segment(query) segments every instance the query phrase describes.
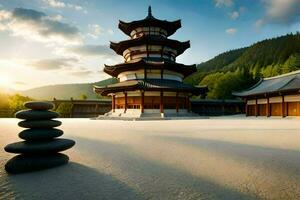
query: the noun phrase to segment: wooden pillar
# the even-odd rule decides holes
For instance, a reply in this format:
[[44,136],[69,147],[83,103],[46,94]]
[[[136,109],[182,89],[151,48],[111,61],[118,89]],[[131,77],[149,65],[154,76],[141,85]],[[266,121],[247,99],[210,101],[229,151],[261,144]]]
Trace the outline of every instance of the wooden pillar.
[[[74,114],[74,105],[75,105],[72,101],[71,105],[72,104],[70,115],[70,118],[73,118]],[[70,100],[73,101],[73,99]]]
[[285,112],[286,108],[285,110],[286,105],[285,107],[284,95],[282,95],[282,117],[285,117],[286,116]]
[[180,112],[179,111],[179,103],[178,96],[178,92],[176,92],[176,113]]
[[248,115],[248,108],[247,99],[245,99],[245,112],[246,118]]
[[141,91],[141,113],[144,113],[144,91]]
[[112,95],[112,112],[115,112],[115,95]]
[[190,112],[190,103],[189,98],[190,97],[186,96],[186,103],[187,111]]
[[164,113],[163,102],[163,91],[161,91],[160,94],[160,112],[163,113]]
[[125,114],[127,110],[127,92],[124,92],[125,97],[125,101],[124,106],[125,106],[124,111]]
[[258,114],[258,102],[256,101],[258,101],[256,97],[255,99],[255,115],[257,118]]
[[94,111],[95,116],[97,116],[98,110],[98,104],[96,102],[95,107],[95,113]]
[[267,97],[266,111],[267,118],[268,117],[270,117],[270,106],[269,97]]
[[187,110],[188,112],[188,97],[186,95],[185,100],[185,107]]
[[148,68],[144,67],[144,80],[148,79],[147,78],[147,69]]

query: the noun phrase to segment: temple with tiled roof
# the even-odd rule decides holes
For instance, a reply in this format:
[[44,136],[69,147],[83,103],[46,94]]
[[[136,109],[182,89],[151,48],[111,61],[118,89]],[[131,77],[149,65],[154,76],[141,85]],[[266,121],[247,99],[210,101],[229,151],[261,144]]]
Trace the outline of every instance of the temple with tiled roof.
[[275,116],[279,116],[283,117],[290,116],[300,116],[300,70],[292,72],[273,77],[261,79],[257,84],[246,90],[238,92],[233,92],[233,95],[243,98],[245,101],[245,106],[246,116],[268,116],[266,117]]
[[110,114],[116,116],[131,116],[126,112],[136,116],[141,116],[145,113],[156,113],[162,116],[169,114],[188,114],[190,110],[190,105],[189,98],[193,95],[197,95],[206,94],[207,87],[196,87],[183,83],[183,79],[196,71],[196,65],[185,65],[176,62],[176,57],[182,54],[182,53],[191,46],[189,41],[183,42],[167,38],[176,32],[181,26],[181,20],[173,21],[174,22],[156,19],[152,16],[151,7],[148,8],[148,16],[144,19],[136,21],[128,22],[119,21],[119,29],[123,31],[126,35],[130,36],[129,40],[118,42],[111,42],[110,46],[118,55],[122,55],[126,59],[124,63],[113,65],[105,65],[104,72],[118,79],[118,83],[113,84],[101,87],[94,86],[94,91],[103,96],[112,96],[112,109]]

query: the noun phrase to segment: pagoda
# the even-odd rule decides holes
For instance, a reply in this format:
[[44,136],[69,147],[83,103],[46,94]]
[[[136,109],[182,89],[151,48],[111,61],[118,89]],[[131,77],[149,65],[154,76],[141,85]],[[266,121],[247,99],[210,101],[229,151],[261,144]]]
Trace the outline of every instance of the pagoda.
[[181,20],[172,21],[160,20],[152,16],[151,8],[149,5],[148,12],[148,16],[141,20],[129,22],[119,21],[119,29],[131,38],[117,43],[111,42],[110,47],[119,55],[124,56],[125,62],[114,65],[105,65],[104,72],[118,79],[118,83],[113,84],[101,87],[94,85],[94,91],[103,96],[111,96],[112,100],[112,111],[106,115],[117,116],[130,116],[139,117],[156,114],[160,116],[187,114],[190,112],[190,104],[189,97],[193,95],[200,95],[206,93],[207,87],[196,87],[183,83],[183,79],[196,71],[196,65],[185,65],[176,62],[176,57],[182,54],[182,53],[191,46],[189,41],[183,42],[167,38],[176,32],[181,26]]

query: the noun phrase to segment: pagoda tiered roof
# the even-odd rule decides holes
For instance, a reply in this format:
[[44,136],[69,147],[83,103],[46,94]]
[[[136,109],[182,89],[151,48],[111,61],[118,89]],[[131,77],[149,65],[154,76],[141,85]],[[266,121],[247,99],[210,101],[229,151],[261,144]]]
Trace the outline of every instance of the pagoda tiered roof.
[[[120,73],[125,72],[134,73],[132,72],[140,69],[144,70],[145,75],[144,78],[138,78],[132,79],[131,75],[117,83],[105,86],[94,86],[94,91],[99,94],[105,96],[120,92],[135,91],[139,90],[144,91],[177,92],[184,93],[187,98],[190,94],[197,95],[207,93],[207,87],[195,87],[177,80],[181,80],[182,76],[186,77],[196,71],[196,65],[186,65],[175,62],[175,57],[181,54],[190,47],[190,41],[182,42],[166,38],[172,34],[181,27],[181,21],[179,20],[171,22],[164,20],[160,20],[153,17],[151,11],[151,7],[148,8],[148,16],[142,20],[134,21],[127,23],[120,20],[119,27],[123,32],[132,37],[128,40],[117,42],[111,42],[109,47],[117,53],[125,58],[125,63],[116,64],[111,66],[105,64],[104,72],[117,78]],[[160,78],[149,78],[152,76],[147,76],[148,73],[155,73],[146,69],[162,70]],[[179,73],[172,76],[164,76],[164,74],[170,73],[163,70],[167,70]],[[128,55],[123,55],[127,49],[130,59],[127,59]],[[151,48],[142,48],[145,46],[149,47]],[[159,48],[155,47],[151,46],[159,46]],[[133,29],[136,31],[132,33]]]
[[130,62],[122,63],[110,66],[105,64],[104,71],[105,72],[110,75],[116,77],[121,73],[126,71],[130,71],[148,68],[151,69],[164,69],[180,73],[181,74],[185,77],[186,77],[197,71],[196,69],[196,65],[195,64],[191,65],[186,65],[172,61],[164,59],[153,59],[141,58],[141,59],[129,61]]
[[155,45],[166,46],[171,48],[177,50],[177,55],[181,55],[184,51],[190,47],[190,41],[181,42],[176,40],[168,39],[162,36],[158,35],[144,35],[144,36],[137,38],[129,40],[122,41],[117,43],[111,41],[110,48],[114,50],[117,54],[122,55],[125,50],[131,47],[143,45],[147,44],[150,45]]
[[138,79],[134,80],[130,80],[109,85],[105,86],[94,86],[94,91],[100,94],[101,95],[106,96],[111,93],[130,91],[140,90],[153,91],[161,91],[182,92],[188,92],[193,94],[194,95],[199,95],[204,93],[207,91],[207,87],[195,87],[188,84],[183,83],[179,81],[163,79],[147,79],[143,80],[141,79]]
[[167,36],[169,36],[175,33],[177,29],[181,28],[181,20],[172,21],[162,20],[156,19],[156,18],[152,16],[151,9],[151,7],[149,7],[148,10],[148,15],[145,19],[129,22],[119,21],[119,29],[121,29],[125,34],[130,35],[130,34],[132,31],[133,30],[140,27],[159,27],[167,31]]

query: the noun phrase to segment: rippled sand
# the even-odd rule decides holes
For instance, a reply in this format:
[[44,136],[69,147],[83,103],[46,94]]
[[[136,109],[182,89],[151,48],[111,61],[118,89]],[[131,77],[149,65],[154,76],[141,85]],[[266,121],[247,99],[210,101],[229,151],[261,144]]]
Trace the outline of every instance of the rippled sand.
[[17,134],[21,129],[16,126],[18,120],[12,119],[0,119],[0,199],[128,199],[270,199],[300,199],[300,119],[261,119],[216,118],[212,119],[161,121],[109,121],[81,119],[64,119],[62,128],[65,132],[64,137],[74,139],[77,143],[74,148],[65,152],[70,156],[71,163],[65,166],[38,172],[19,175],[7,175],[4,170],[4,163],[13,156],[3,151],[5,144],[18,140]]

